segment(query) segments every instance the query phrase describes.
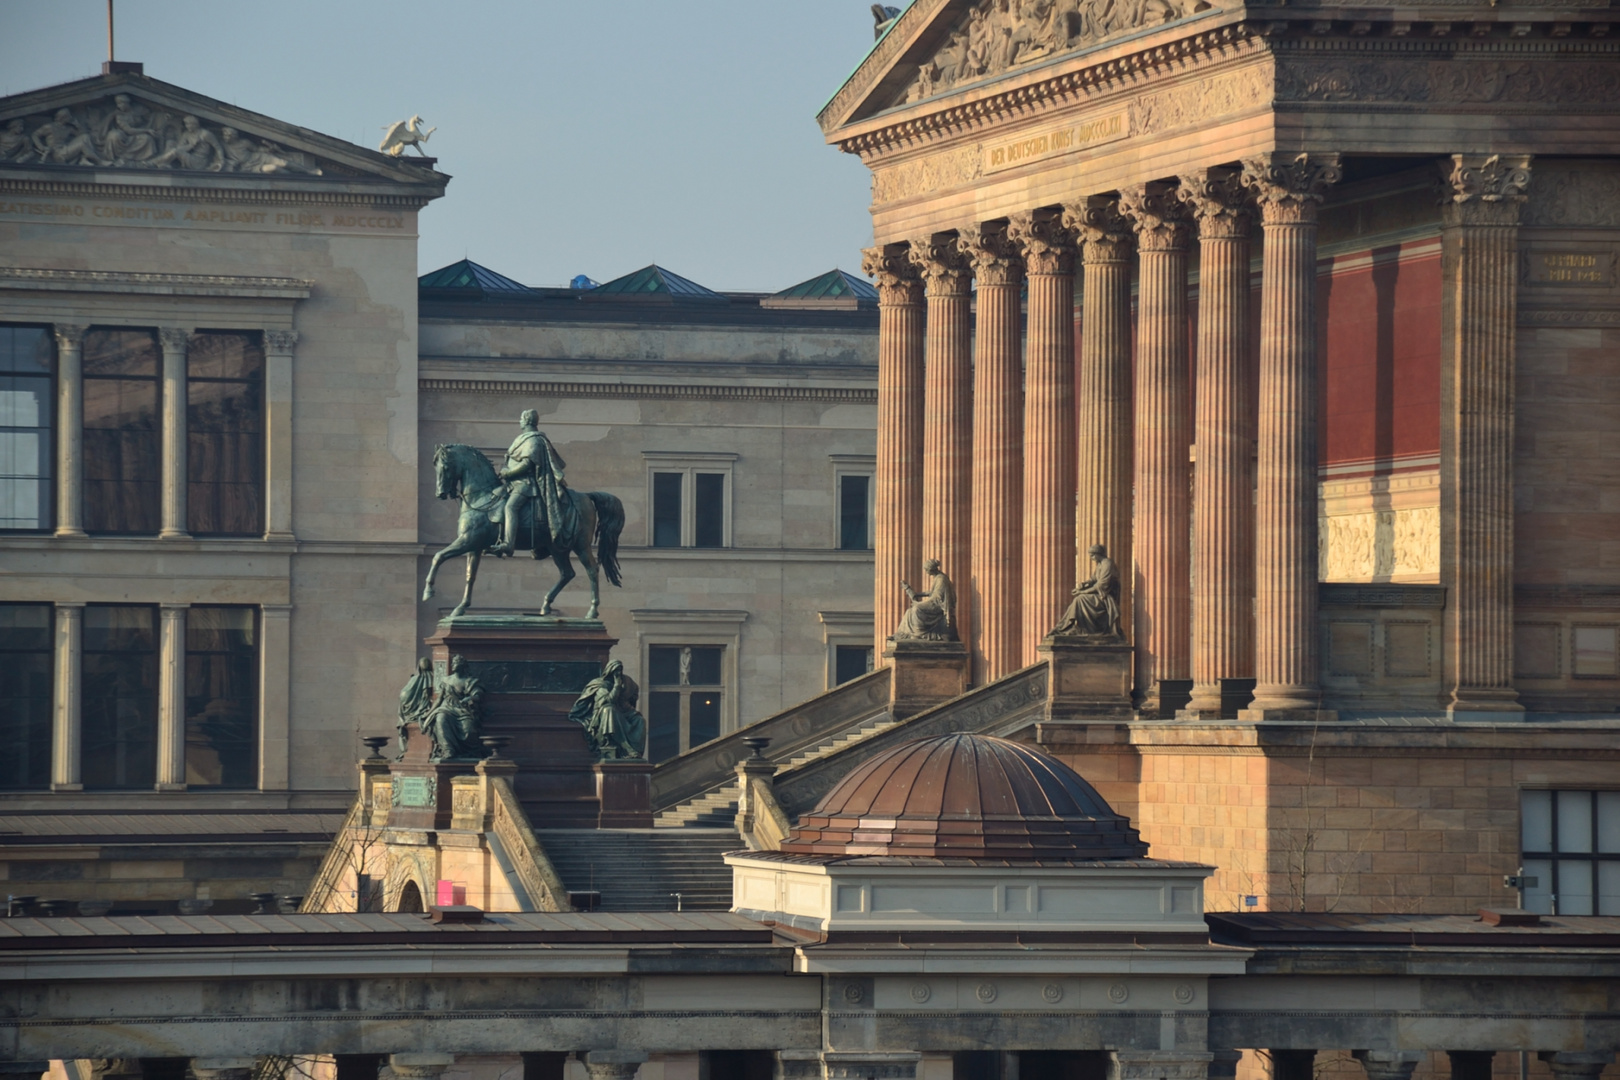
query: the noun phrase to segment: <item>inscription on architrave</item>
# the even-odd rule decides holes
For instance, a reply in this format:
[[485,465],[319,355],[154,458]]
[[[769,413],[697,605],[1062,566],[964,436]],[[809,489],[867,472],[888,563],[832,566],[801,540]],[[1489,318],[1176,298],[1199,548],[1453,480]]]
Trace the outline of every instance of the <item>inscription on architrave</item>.
[[1074,152],[1124,139],[1130,135],[1129,113],[1123,111],[1079,124],[1055,128],[1049,131],[991,144],[985,147],[984,173],[994,173],[1034,161]]
[[1616,281],[1616,255],[1610,252],[1534,251],[1527,255],[1528,264],[1525,282],[1532,285],[1574,287],[1612,287]]

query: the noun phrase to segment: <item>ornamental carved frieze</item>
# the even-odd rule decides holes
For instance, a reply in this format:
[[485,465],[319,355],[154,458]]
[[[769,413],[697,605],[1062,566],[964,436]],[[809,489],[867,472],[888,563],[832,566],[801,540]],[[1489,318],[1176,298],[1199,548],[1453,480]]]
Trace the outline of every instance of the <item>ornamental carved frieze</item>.
[[1129,4],[1112,0],[978,0],[956,21],[941,49],[917,67],[914,75],[897,97],[896,104],[920,101],[960,86],[998,75],[1031,62],[1084,49],[1138,30],[1174,22],[1212,8],[1208,0],[1138,0]]
[[227,126],[210,124],[196,117],[122,93],[97,102],[55,109],[51,113],[8,117],[0,121],[0,164],[33,164],[150,170],[177,170],[258,174],[323,174],[323,169],[307,155]]
[[881,205],[916,196],[959,187],[976,182],[983,174],[983,153],[978,145],[952,150],[888,167],[875,168],[873,176],[872,191],[874,205]]
[[1332,103],[1589,105],[1620,100],[1620,65],[1610,61],[1586,61],[1563,57],[1534,61],[1471,57],[1412,59],[1395,58],[1324,62],[1320,56],[1299,55],[1281,58],[1277,67],[1276,98],[1282,102],[1325,102]]
[[1530,197],[1522,221],[1528,225],[1546,227],[1578,227],[1583,226],[1620,227],[1620,172],[1607,163],[1596,165],[1555,162],[1541,162],[1536,165],[1536,180],[1529,193]]

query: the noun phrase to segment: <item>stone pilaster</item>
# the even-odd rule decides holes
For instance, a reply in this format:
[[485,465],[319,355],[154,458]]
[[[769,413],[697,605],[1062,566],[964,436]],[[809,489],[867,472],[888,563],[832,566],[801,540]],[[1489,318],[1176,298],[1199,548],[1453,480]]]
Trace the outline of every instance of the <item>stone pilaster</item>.
[[1075,582],[1074,510],[1076,455],[1074,319],[1075,238],[1058,213],[1037,212],[1013,215],[1008,230],[1023,246],[1028,287],[1028,320],[1024,385],[1023,570],[1020,666],[1035,662],[1037,645],[1062,616]]
[[249,1056],[243,1058],[193,1058],[190,1063],[190,1071],[195,1080],[250,1080],[257,1060]]
[[187,516],[187,404],[187,360],[189,340],[192,332],[189,328],[165,327],[158,330],[163,359],[161,372],[162,448],[161,518],[160,539],[189,538]]
[[1442,355],[1441,552],[1442,582],[1447,588],[1445,655],[1449,714],[1522,712],[1512,682],[1514,507],[1513,503],[1516,319],[1519,216],[1531,175],[1529,157],[1454,155],[1446,171],[1447,198],[1442,213]]
[[922,548],[924,419],[924,326],[922,281],[903,244],[865,250],[863,272],[876,278],[879,295],[879,349],[877,449],[875,482],[874,575],[875,655],[881,655],[887,637],[899,623],[907,604],[898,582],[921,580]]
[[260,606],[259,706],[260,712],[259,779],[258,788],[263,791],[286,790],[290,787],[289,754],[290,704],[290,629],[292,605],[265,604]]
[[82,637],[84,604],[59,602],[55,605],[54,656],[54,693],[55,699],[51,788],[55,791],[82,791],[81,768],[81,699]]
[[292,330],[266,330],[263,335],[266,367],[266,441],[267,452],[266,539],[288,541],[294,540],[292,506],[293,480],[292,420],[293,359],[298,333]]
[[973,539],[970,589],[978,599],[973,643],[975,684],[993,681],[1022,666],[1022,576],[1023,420],[1022,307],[1023,261],[1020,247],[1004,227],[984,227],[963,235],[959,246],[972,259],[977,285],[976,334],[974,356],[971,526]]
[[[961,641],[972,642],[975,623],[975,598],[969,580],[972,555],[971,510],[972,494],[973,379],[971,299],[972,271],[953,234],[939,234],[910,242],[910,257],[918,268],[926,289],[922,557],[938,559],[946,572],[958,582],[956,620]],[[877,625],[879,639],[893,632],[895,625]]]
[[1316,212],[1327,188],[1341,177],[1338,155],[1272,154],[1244,160],[1244,182],[1257,193],[1264,230],[1256,515],[1256,688],[1252,708],[1244,712],[1246,720],[1282,719],[1305,712],[1315,716],[1319,704],[1318,589],[1316,333]]
[[1120,215],[1116,200],[1097,197],[1065,207],[1064,223],[1077,230],[1082,246],[1082,315],[1077,397],[1076,581],[1090,578],[1089,547],[1102,543],[1121,572],[1121,625],[1128,633],[1132,623],[1132,495],[1133,469],[1131,321],[1131,265],[1134,244],[1130,224]]
[[55,324],[53,328],[57,349],[58,404],[56,461],[57,487],[55,535],[62,537],[82,537],[86,535],[83,525],[83,413],[82,342],[89,326],[80,324]]
[[186,786],[185,746],[185,675],[187,606],[183,604],[162,604],[160,608],[159,665],[159,715],[156,790],[161,791],[183,791]]
[[1200,261],[1193,494],[1194,514],[1191,668],[1193,686],[1189,712],[1200,719],[1218,719],[1225,680],[1254,677],[1254,552],[1253,462],[1256,422],[1256,389],[1250,361],[1250,237],[1253,221],[1249,199],[1235,170],[1211,168],[1180,177],[1180,194],[1195,212],[1200,236]]
[[1192,441],[1191,396],[1188,349],[1187,252],[1190,215],[1173,186],[1149,182],[1122,190],[1119,209],[1135,226],[1139,256],[1138,316],[1135,370],[1134,541],[1136,692],[1138,707],[1146,717],[1160,716],[1162,682],[1190,678],[1190,483],[1188,454]]
[[1368,1080],[1409,1080],[1417,1064],[1427,1057],[1427,1053],[1416,1051],[1386,1050],[1358,1050],[1353,1051],[1353,1056],[1362,1064]]

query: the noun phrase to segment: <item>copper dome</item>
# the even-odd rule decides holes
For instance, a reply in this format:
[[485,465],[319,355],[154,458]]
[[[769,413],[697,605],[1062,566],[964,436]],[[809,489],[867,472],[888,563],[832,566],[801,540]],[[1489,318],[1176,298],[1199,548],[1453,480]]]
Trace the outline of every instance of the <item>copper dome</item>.
[[1032,860],[1097,860],[1146,858],[1147,847],[1125,817],[1115,813],[1101,796],[1071,768],[1035,748],[999,738],[970,734],[950,734],[907,742],[869,760],[842,780],[800,822],[780,848],[784,853],[827,856],[900,856]]

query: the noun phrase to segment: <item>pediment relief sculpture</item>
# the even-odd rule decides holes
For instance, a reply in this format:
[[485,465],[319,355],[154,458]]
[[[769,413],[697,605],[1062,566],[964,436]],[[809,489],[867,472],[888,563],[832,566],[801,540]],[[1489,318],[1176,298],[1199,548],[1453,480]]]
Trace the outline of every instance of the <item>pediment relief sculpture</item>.
[[55,109],[51,113],[10,117],[0,123],[0,164],[32,164],[264,174],[322,175],[324,169],[308,155],[224,125],[209,124],[201,118],[119,93],[99,102]]
[[1040,59],[1085,48],[1133,31],[1165,24],[1211,8],[1209,0],[979,0],[960,18],[935,56],[919,65],[915,76],[900,96],[900,102],[914,102]]

